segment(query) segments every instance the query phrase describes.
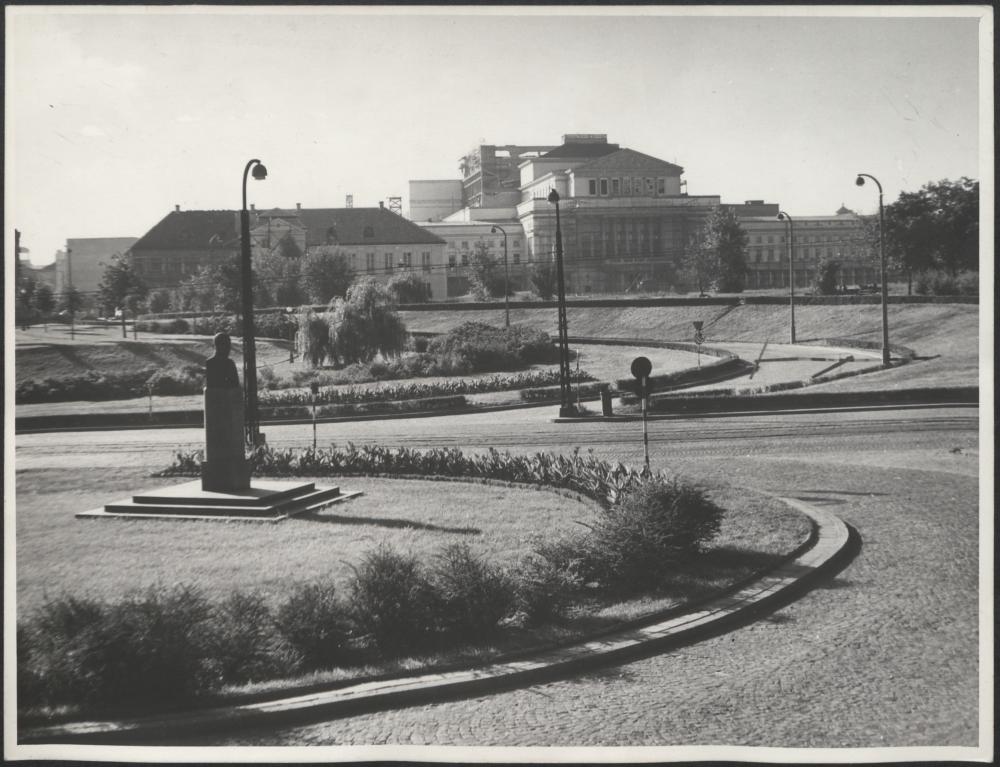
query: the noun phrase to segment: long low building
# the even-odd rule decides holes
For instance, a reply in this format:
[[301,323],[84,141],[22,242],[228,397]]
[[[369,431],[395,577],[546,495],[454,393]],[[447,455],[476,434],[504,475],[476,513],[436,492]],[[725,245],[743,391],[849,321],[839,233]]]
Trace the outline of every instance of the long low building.
[[[255,255],[295,245],[291,252],[298,256],[319,250],[342,254],[357,275],[368,275],[387,281],[402,271],[416,271],[429,287],[433,299],[447,297],[447,274],[443,239],[382,206],[375,208],[303,208],[298,205],[292,209],[251,210],[251,250]],[[218,264],[240,253],[240,212],[231,210],[207,211],[184,211],[178,206],[132,246],[131,253],[136,272],[150,288],[174,288],[202,266]]]

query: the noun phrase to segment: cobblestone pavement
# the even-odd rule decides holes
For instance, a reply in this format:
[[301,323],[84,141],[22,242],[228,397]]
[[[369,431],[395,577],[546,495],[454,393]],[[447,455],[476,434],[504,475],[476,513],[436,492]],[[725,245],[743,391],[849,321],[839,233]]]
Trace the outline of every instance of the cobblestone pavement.
[[570,679],[472,699],[395,710],[284,730],[202,741],[200,745],[260,745],[419,744],[475,746],[627,746],[712,745],[802,747],[976,746],[978,735],[978,506],[975,453],[951,452],[948,445],[961,443],[970,452],[975,437],[967,433],[942,433],[936,447],[892,450],[868,443],[868,452],[809,453],[808,460],[788,447],[770,454],[706,455],[672,460],[671,467],[686,473],[781,493],[830,508],[859,531],[863,544],[859,555],[834,579],[757,623],[682,649]]

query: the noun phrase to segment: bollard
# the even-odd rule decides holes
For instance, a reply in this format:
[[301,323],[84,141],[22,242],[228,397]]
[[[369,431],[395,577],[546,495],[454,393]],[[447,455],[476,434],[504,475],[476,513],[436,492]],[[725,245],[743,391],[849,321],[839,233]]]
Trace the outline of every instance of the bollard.
[[605,384],[600,387],[600,393],[602,409],[602,413],[604,417],[609,417],[613,415],[611,390],[609,385]]

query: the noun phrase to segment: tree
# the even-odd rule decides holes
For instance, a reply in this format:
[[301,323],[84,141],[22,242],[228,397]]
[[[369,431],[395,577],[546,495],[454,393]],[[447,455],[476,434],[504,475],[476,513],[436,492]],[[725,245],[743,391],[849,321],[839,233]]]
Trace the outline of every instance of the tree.
[[703,296],[709,288],[717,282],[719,273],[719,267],[716,255],[704,245],[705,231],[703,230],[692,236],[684,248],[680,261],[680,267],[677,272],[678,281],[686,288],[693,287],[698,290],[699,295]]
[[155,314],[163,313],[169,310],[172,300],[170,291],[166,289],[159,289],[151,292],[148,297],[147,304],[149,312]]
[[557,270],[555,264],[548,262],[540,262],[531,271],[529,277],[535,293],[543,300],[551,300],[555,294],[557,289]]
[[[239,256],[234,256],[219,264],[202,265],[196,272],[180,283],[175,293],[174,309],[178,311],[224,311],[238,313],[241,309],[241,274]],[[256,288],[257,278],[252,272],[252,285]]]
[[308,307],[303,307],[303,311],[297,317],[298,328],[295,336],[296,351],[302,360],[312,367],[320,367],[327,358],[333,356],[333,350],[331,344],[330,324],[326,315],[316,313]]
[[67,312],[71,318],[82,308],[83,303],[83,299],[79,291],[72,285],[68,285],[60,297],[59,307],[61,311]]
[[46,284],[40,284],[35,291],[34,302],[35,306],[43,317],[47,317],[55,309],[55,301],[52,289]]
[[733,212],[727,209],[716,208],[706,221],[701,246],[708,260],[715,263],[717,287],[718,292],[738,293],[743,291],[747,272],[746,257],[747,235]]
[[405,326],[396,312],[396,305],[386,286],[371,277],[367,277],[351,285],[344,299],[335,298],[330,308],[330,337],[334,361],[348,364],[371,361],[378,353],[385,357],[398,355],[404,349],[407,335]]
[[306,295],[302,285],[301,260],[294,239],[285,238],[282,243],[291,243],[288,247],[296,250],[292,255],[286,256],[281,246],[277,252],[264,253],[253,258],[256,279],[254,295],[254,306],[297,306],[306,302]]
[[404,274],[396,275],[388,282],[387,287],[396,302],[403,304],[426,303],[430,297],[430,286],[415,272],[410,271]]
[[18,290],[17,313],[22,329],[28,329],[32,318],[34,301],[35,295],[38,287],[36,281],[30,276],[26,276],[22,273],[16,274],[16,283]]
[[504,295],[505,281],[505,274],[502,263],[489,253],[488,245],[481,241],[476,243],[471,261],[471,276],[470,281],[473,294],[478,300],[485,300]]
[[832,257],[828,256],[824,256],[819,262],[814,283],[815,291],[821,295],[832,295],[838,293],[838,278],[840,270],[840,263]]
[[105,316],[112,315],[117,308],[124,308],[126,304],[126,298],[130,296],[142,298],[147,294],[148,289],[143,280],[138,276],[134,270],[131,258],[116,253],[111,262],[105,269],[97,293],[98,302]]
[[962,176],[958,181],[943,180],[926,184],[917,192],[902,192],[896,201],[885,208],[885,252],[909,272],[937,269],[945,269],[953,276],[961,269],[978,270],[979,260],[979,182]]
[[303,260],[302,267],[302,283],[309,300],[318,304],[325,304],[335,297],[344,296],[354,280],[354,273],[343,254],[325,249],[308,251]]

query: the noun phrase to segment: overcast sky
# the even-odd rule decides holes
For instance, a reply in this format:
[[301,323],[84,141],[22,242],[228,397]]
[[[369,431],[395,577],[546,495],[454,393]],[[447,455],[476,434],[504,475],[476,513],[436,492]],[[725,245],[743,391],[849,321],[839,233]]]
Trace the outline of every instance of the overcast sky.
[[[980,18],[983,7],[848,9],[844,13],[890,13],[889,18],[756,15],[735,16],[737,9],[661,10],[615,8],[583,14],[579,9],[397,10],[355,8],[111,9],[6,7],[6,238],[18,228],[35,264],[49,263],[68,237],[141,236],[172,209],[237,209],[244,164],[259,157],[270,171],[267,181],[250,183],[249,199],[259,207],[341,207],[350,192],[357,206],[371,206],[392,195],[407,197],[409,179],[458,178],[458,158],[478,143],[558,144],[565,132],[607,133],[610,141],[684,166],[690,194],[719,194],[726,203],[758,198],[779,203],[792,215],[831,214],[843,203],[864,213],[878,209],[874,189],[854,187],[855,172],[870,172],[883,182],[887,202],[934,179],[981,176],[980,95],[980,71]],[[904,12],[947,14],[904,18]]]

